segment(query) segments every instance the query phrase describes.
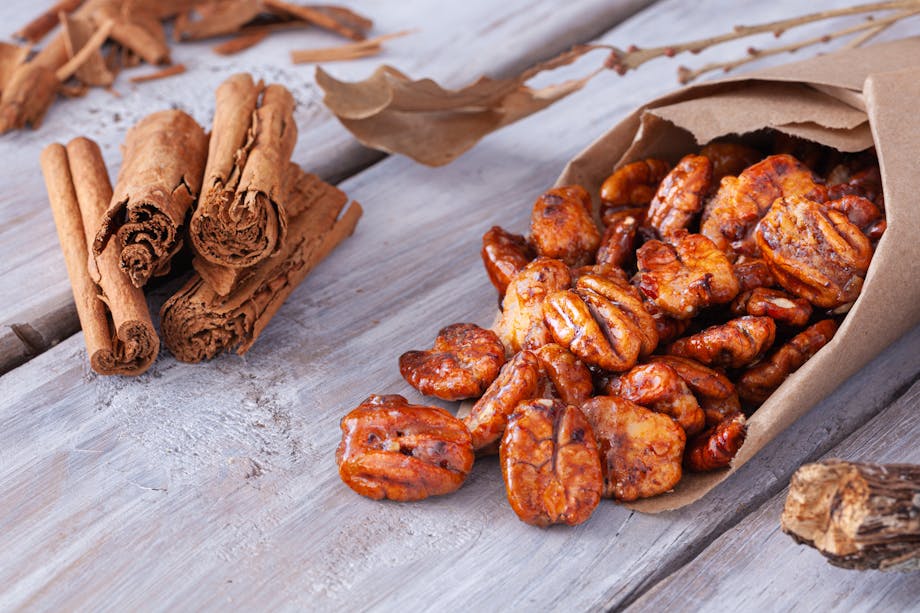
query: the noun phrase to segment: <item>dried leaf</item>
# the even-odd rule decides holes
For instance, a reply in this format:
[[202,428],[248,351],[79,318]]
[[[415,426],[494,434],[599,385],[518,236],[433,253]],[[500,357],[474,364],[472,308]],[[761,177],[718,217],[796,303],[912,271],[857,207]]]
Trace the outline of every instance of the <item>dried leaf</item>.
[[440,166],[448,163],[475,145],[481,138],[495,130],[539,111],[581,88],[603,69],[599,69],[582,78],[539,89],[531,89],[525,84],[537,74],[570,64],[586,53],[599,47],[587,45],[578,47],[531,68],[516,77],[505,79],[481,78],[473,84],[458,90],[446,90],[431,79],[413,80],[390,66],[381,66],[365,81],[349,83],[337,80],[317,66],[316,81],[325,92],[324,103],[356,138],[367,146],[391,153],[400,153],[428,166]]
[[294,64],[323,62],[355,59],[379,54],[382,50],[382,43],[388,40],[405,36],[413,32],[409,30],[383,35],[368,40],[331,47],[312,49],[296,50],[291,52],[291,59]]

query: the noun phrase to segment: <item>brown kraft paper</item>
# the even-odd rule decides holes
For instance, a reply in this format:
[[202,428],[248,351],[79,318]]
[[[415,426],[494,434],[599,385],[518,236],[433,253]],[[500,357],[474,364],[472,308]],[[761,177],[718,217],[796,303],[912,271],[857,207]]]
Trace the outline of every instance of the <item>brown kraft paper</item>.
[[237,74],[226,80],[218,89],[216,107],[201,197],[190,221],[190,239],[197,255],[215,264],[237,268],[247,268],[282,250],[287,228],[288,216],[282,203],[286,197],[285,179],[289,162],[297,137],[297,129],[293,117],[294,99],[284,86],[254,83],[249,74]]
[[920,36],[885,44],[835,53],[731,79],[692,86],[655,100],[635,111],[568,163],[556,185],[579,184],[596,195],[602,182],[615,167],[650,156],[674,161],[715,138],[730,134],[742,135],[768,128],[803,137],[846,151],[858,151],[875,145],[882,173],[888,228],[877,247],[862,292],[831,342],[786,380],[748,420],[748,437],[728,470],[711,473],[687,473],[672,493],[627,504],[632,509],[654,513],[680,508],[694,502],[724,480],[887,346],[920,322],[920,284],[916,283],[920,250],[915,234],[920,225],[920,208],[917,204],[920,177],[915,168],[920,152],[920,124],[916,120],[916,104],[920,97]]
[[256,265],[227,296],[222,296],[196,273],[161,309],[161,329],[166,345],[179,361],[198,362],[234,348],[241,355],[248,350],[286,299],[315,266],[320,262],[343,240],[352,234],[362,211],[355,201],[342,213],[348,199],[344,193],[295,167],[296,177],[291,194],[290,211],[301,211],[290,219],[288,238],[279,254]]
[[128,132],[123,148],[124,156],[113,198],[93,241],[93,253],[98,256],[111,241],[112,235],[117,236],[116,247],[120,252],[120,266],[135,287],[143,287],[151,277],[169,273],[171,259],[181,248],[187,214],[200,190],[207,152],[208,136],[195,120],[182,111],[170,110],[150,114]]

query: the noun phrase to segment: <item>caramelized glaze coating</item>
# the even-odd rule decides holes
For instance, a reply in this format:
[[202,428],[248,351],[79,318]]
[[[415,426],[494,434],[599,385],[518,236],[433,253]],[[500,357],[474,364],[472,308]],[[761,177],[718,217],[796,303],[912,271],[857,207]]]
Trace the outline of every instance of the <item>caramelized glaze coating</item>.
[[657,190],[659,184],[671,169],[667,162],[655,159],[647,159],[625,165],[614,171],[603,183],[600,190],[600,196],[606,211],[632,207],[644,207],[649,205]]
[[637,252],[638,268],[637,282],[639,290],[666,315],[679,319],[689,319],[696,315],[700,309],[716,304],[728,303],[737,295],[739,286],[728,258],[707,238],[698,234],[675,235],[670,245],[656,240],[646,242]]
[[770,287],[775,285],[775,280],[766,262],[761,258],[753,258],[741,257],[733,266],[733,271],[739,283],[739,291],[743,293],[759,287]]
[[439,331],[432,349],[424,351],[408,351],[399,358],[400,372],[407,382],[423,394],[451,401],[480,396],[496,377],[505,360],[504,348],[495,333],[470,323],[458,323],[446,327]]
[[520,519],[528,524],[544,527],[554,524],[577,525],[587,520],[599,503],[603,488],[603,481],[597,446],[591,426],[579,409],[556,400],[541,399],[520,403],[510,418],[500,446],[500,461],[509,502]]
[[690,323],[690,319],[685,319],[679,320],[664,314],[655,304],[651,302],[643,295],[643,304],[646,310],[652,317],[654,321],[660,344],[669,342],[683,335]]
[[776,321],[792,326],[800,327],[805,325],[811,317],[812,311],[811,304],[806,300],[795,297],[782,290],[759,287],[739,295],[733,302],[731,306],[732,313],[737,316],[749,315],[756,316],[768,316]]
[[572,280],[569,268],[559,260],[539,257],[512,278],[502,302],[502,315],[498,327],[500,338],[507,350],[513,353],[526,349],[536,349],[552,340],[543,318],[543,302],[549,294],[570,287]]
[[622,371],[631,368],[636,362],[639,356],[651,353],[657,345],[658,339],[654,320],[645,309],[639,296],[628,283],[619,279],[588,274],[578,278],[574,290],[565,290],[553,293],[547,299],[544,306],[544,317],[555,341],[589,364],[610,371]]
[[498,226],[494,226],[482,236],[481,257],[490,280],[502,297],[513,276],[522,270],[535,256],[533,249],[526,241],[524,237],[510,233]]
[[538,394],[541,372],[540,362],[535,354],[529,351],[522,351],[516,355],[503,366],[499,374],[483,395],[473,406],[463,421],[471,434],[473,448],[480,452],[499,440],[505,428],[509,416],[520,402],[535,398]]
[[778,197],[802,196],[823,202],[826,198],[826,188],[816,182],[816,178],[808,167],[789,155],[772,155],[743,171],[737,178],[724,177],[718,191],[704,212],[701,228],[701,233],[711,239],[719,249],[742,255],[757,256],[759,252],[752,234],[757,223],[767,212]]
[[647,409],[625,399],[613,396],[596,396],[582,405],[582,410],[593,428],[600,454],[604,485],[604,496],[623,501],[630,501],[653,496],[669,491],[680,481],[682,474],[681,460],[684,452],[686,437],[684,430],[670,417]]
[[712,142],[702,148],[699,155],[707,157],[712,165],[712,183],[718,185],[722,178],[728,176],[735,176],[741,173],[747,167],[752,165],[762,158],[762,154],[756,150],[740,144],[727,142]]
[[788,376],[799,368],[821,348],[831,340],[837,328],[836,322],[828,318],[810,326],[781,347],[765,360],[747,369],[738,380],[738,392],[743,400],[758,404],[766,400],[781,384]]
[[668,349],[667,354],[694,359],[704,364],[732,368],[739,368],[754,362],[762,356],[774,342],[776,327],[775,322],[770,317],[758,317],[747,316],[731,320],[724,324],[710,327],[697,334],[677,340]]
[[867,198],[879,207],[884,209],[884,201],[881,176],[877,160],[873,157],[868,161],[856,162],[856,164],[841,164],[834,168],[828,175],[826,182],[828,186],[828,198],[832,200],[847,195],[854,195]]
[[695,472],[706,472],[728,467],[742,445],[746,436],[746,421],[742,414],[738,413],[728,417],[706,431],[688,441],[684,458],[684,464],[687,470]]
[[549,398],[559,398],[567,405],[579,406],[593,395],[593,383],[591,374],[586,365],[572,353],[555,343],[545,345],[535,352],[540,362],[543,373],[548,380]]
[[655,411],[671,416],[684,430],[690,436],[702,431],[705,425],[705,415],[687,384],[674,369],[662,362],[654,362],[634,367],[628,372],[610,380],[607,391],[609,395],[621,397]]
[[724,374],[705,366],[694,360],[675,356],[653,356],[648,359],[654,363],[664,364],[672,368],[688,386],[696,397],[705,415],[706,426],[711,427],[717,424],[727,417],[741,411],[740,400],[734,385]]
[[470,433],[459,420],[441,408],[413,405],[400,395],[372,395],[341,420],[342,439],[335,455],[341,479],[357,493],[375,499],[387,498],[398,501],[410,501],[453,492],[462,485],[474,462]]
[[[883,213],[873,202],[866,198],[854,195],[845,195],[839,198],[828,201],[826,205],[828,209],[843,213],[849,221],[857,227],[865,234],[870,234],[879,221],[884,221]],[[870,240],[878,237],[869,236]]]
[[706,156],[690,154],[684,157],[678,163],[664,178],[650,204],[647,216],[646,223],[657,231],[658,235],[666,240],[680,230],[685,230],[693,219],[702,209],[704,198],[709,190],[712,177],[712,164]]
[[533,207],[530,229],[530,239],[538,255],[558,259],[573,267],[581,266],[591,263],[600,244],[600,233],[592,217],[590,196],[581,186],[566,186],[552,189],[540,196]]
[[816,202],[800,197],[788,197],[778,201],[758,225],[756,233],[757,242],[777,282],[786,290],[809,301],[815,306],[832,309],[854,301],[860,293],[872,254],[872,247],[868,238],[840,212],[828,209]]
[[641,220],[645,218],[646,209],[629,208],[613,212],[605,216],[604,221],[606,228],[602,236],[596,259],[597,265],[606,265],[623,268],[633,262],[637,233]]

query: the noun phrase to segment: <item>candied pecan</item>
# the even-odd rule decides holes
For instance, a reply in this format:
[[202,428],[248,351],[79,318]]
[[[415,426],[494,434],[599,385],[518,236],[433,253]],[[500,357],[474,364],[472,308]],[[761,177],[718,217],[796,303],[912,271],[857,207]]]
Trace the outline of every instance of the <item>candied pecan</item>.
[[399,359],[400,372],[407,382],[423,394],[451,401],[480,396],[488,385],[494,380],[505,360],[504,347],[494,332],[469,323],[457,323],[440,330],[431,350],[405,352]]
[[689,471],[700,472],[717,470],[728,466],[745,440],[746,434],[746,422],[743,414],[736,413],[688,441],[684,458],[684,465]]
[[826,200],[826,188],[816,182],[816,178],[807,167],[789,155],[772,155],[743,171],[737,178],[724,177],[718,191],[704,212],[700,231],[724,251],[732,250],[738,254],[757,256],[759,252],[752,234],[757,223],[767,212],[777,198],[798,195],[821,201]]
[[463,422],[468,428],[472,436],[473,448],[478,451],[486,448],[491,444],[499,440],[505,428],[509,415],[520,402],[531,399],[537,395],[541,372],[540,363],[536,355],[529,351],[521,351],[503,366],[498,376],[471,409],[469,415],[463,418]]
[[357,493],[375,499],[386,498],[399,501],[418,500],[455,491],[462,485],[474,462],[470,433],[460,420],[441,408],[413,405],[400,395],[372,395],[341,420],[342,440],[336,451],[336,458],[341,479]]
[[739,292],[745,292],[760,287],[770,287],[774,285],[775,281],[766,262],[761,258],[749,258],[742,256],[733,266],[733,271],[735,276],[739,283]]
[[593,395],[593,383],[591,374],[586,365],[573,354],[558,344],[551,343],[545,345],[535,352],[541,364],[543,372],[551,385],[551,397],[561,399],[568,405],[579,406]]
[[662,362],[653,362],[635,367],[626,373],[611,379],[607,391],[611,395],[619,396],[655,411],[671,416],[686,432],[688,437],[701,431],[705,425],[705,415],[687,384],[672,367]]
[[876,159],[866,167],[856,170],[845,165],[839,165],[832,170],[827,179],[828,198],[832,200],[847,195],[854,195],[863,197],[868,199],[881,208],[884,208],[884,202],[880,170]]
[[587,363],[611,371],[624,371],[634,365],[639,356],[651,353],[657,345],[657,333],[654,320],[645,309],[639,296],[627,282],[618,279],[589,274],[578,278],[574,290],[563,290],[550,295],[544,304],[544,318],[555,340]]
[[[871,201],[863,197],[854,195],[845,195],[841,197],[827,202],[826,201],[825,206],[830,209],[843,213],[851,223],[858,227],[863,233],[869,235],[872,228],[877,227],[877,223],[884,220],[881,210]],[[877,238],[871,236],[868,238]]]
[[777,131],[773,135],[773,153],[787,155],[801,161],[806,167],[814,171],[822,167],[826,167],[828,161],[833,162],[833,158],[837,155],[835,151],[821,144],[803,138],[782,133]]
[[708,158],[712,164],[712,182],[717,185],[724,176],[737,175],[749,166],[761,159],[762,154],[754,149],[740,144],[727,142],[712,142],[703,147],[699,154]]
[[647,159],[627,164],[614,171],[603,183],[600,190],[600,195],[605,209],[615,209],[631,207],[645,207],[650,203],[661,181],[670,170],[669,164],[665,161],[654,159]]
[[741,410],[740,401],[734,385],[724,374],[709,368],[692,359],[666,355],[649,357],[650,362],[666,364],[671,367],[684,381],[695,395],[705,415],[706,426],[711,427],[721,422],[724,418]]
[[646,242],[637,252],[638,270],[637,280],[640,291],[665,314],[678,319],[688,319],[696,315],[700,309],[711,305],[730,302],[738,293],[738,283],[734,276],[732,267],[726,256],[707,238],[698,234],[676,235],[670,244],[655,240]]
[[600,243],[600,233],[591,215],[591,199],[587,192],[579,186],[566,186],[552,189],[540,196],[533,207],[530,229],[530,239],[539,255],[559,259],[573,267],[585,265],[592,261]]
[[804,326],[811,317],[812,307],[808,301],[800,298],[796,298],[781,290],[759,287],[739,295],[731,305],[731,312],[737,316],[749,315],[756,316],[768,316],[777,321],[793,326]]
[[788,197],[777,201],[757,227],[756,236],[757,242],[777,282],[786,290],[809,301],[816,306],[832,309],[854,301],[860,293],[872,254],[872,247],[868,238],[840,212],[827,209],[820,204],[801,197]]
[[623,267],[633,261],[637,232],[641,220],[645,218],[645,209],[628,208],[610,213],[603,219],[606,226],[596,257],[597,264]]
[[753,403],[762,403],[775,391],[788,376],[799,368],[822,347],[831,340],[837,328],[836,323],[831,318],[812,325],[794,337],[762,362],[747,369],[738,380],[738,392],[743,400]]
[[579,409],[557,400],[539,399],[519,404],[509,419],[500,447],[500,460],[509,502],[520,519],[528,524],[543,527],[559,523],[577,525],[587,520],[599,503],[603,488],[603,480],[597,445],[590,424]]
[[523,236],[512,234],[498,226],[494,226],[482,236],[481,257],[490,280],[497,290],[503,296],[512,277],[525,267],[535,256],[533,250]]
[[672,355],[691,358],[708,365],[738,368],[753,363],[771,346],[774,340],[776,328],[775,323],[770,317],[760,317],[746,316],[731,320],[724,324],[710,327],[697,334],[679,339],[670,345],[667,352]]
[[514,276],[509,284],[502,303],[502,315],[498,326],[500,338],[507,350],[513,353],[525,349],[535,349],[552,340],[543,318],[543,303],[546,297],[553,292],[568,288],[572,280],[569,268],[559,260],[539,257]]
[[681,336],[686,330],[690,323],[690,319],[683,319],[679,320],[664,314],[654,303],[650,302],[647,297],[643,295],[643,304],[647,312],[651,315],[654,320],[659,340],[659,343],[666,343]]
[[681,159],[662,181],[649,207],[646,223],[657,231],[659,236],[666,239],[672,236],[677,231],[686,229],[695,215],[702,209],[703,199],[709,190],[712,176],[712,164],[707,157],[690,154]]
[[686,439],[685,431],[670,417],[647,409],[623,398],[612,396],[598,396],[589,400],[582,406],[582,410],[593,428],[599,449],[604,483],[604,496],[623,501],[631,501],[661,494],[671,489],[680,481],[682,474],[681,459],[683,455]]

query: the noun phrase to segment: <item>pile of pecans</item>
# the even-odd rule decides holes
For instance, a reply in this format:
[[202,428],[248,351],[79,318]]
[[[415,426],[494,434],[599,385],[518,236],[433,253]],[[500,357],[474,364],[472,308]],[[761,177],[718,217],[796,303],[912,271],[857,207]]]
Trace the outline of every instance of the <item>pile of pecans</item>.
[[499,453],[510,505],[523,521],[540,526],[585,522],[603,496],[626,502],[672,490],[686,471],[711,471],[727,467],[745,440],[746,418],[791,374],[833,337],[839,320],[859,294],[877,241],[886,228],[880,173],[874,152],[846,154],[776,133],[764,151],[736,142],[716,141],[672,166],[663,160],[647,159],[620,166],[602,185],[598,227],[590,196],[580,185],[557,187],[541,195],[534,206],[528,239],[493,226],[483,237],[482,257],[489,277],[502,297],[502,314],[493,332],[465,322],[441,329],[431,350],[406,352],[399,360],[401,374],[419,392],[449,401],[479,398],[462,420],[439,408],[410,405],[401,395],[371,396],[342,420],[343,438],[336,455],[342,480],[357,492],[376,499],[415,500],[459,489],[478,455]]

